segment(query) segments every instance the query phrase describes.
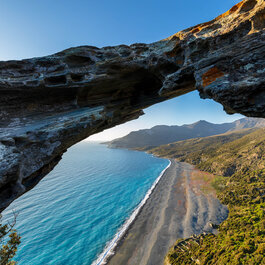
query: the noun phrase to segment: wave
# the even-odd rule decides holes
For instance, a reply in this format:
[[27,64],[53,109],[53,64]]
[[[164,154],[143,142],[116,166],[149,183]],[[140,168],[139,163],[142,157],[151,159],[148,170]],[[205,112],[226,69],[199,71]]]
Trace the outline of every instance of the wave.
[[152,192],[167,169],[170,167],[171,163],[170,159],[168,164],[167,166],[160,174],[146,194],[142,201],[140,202],[131,215],[125,222],[117,232],[112,240],[106,244],[106,246],[103,251],[98,257],[92,264],[93,265],[102,265],[107,263],[107,261],[110,257],[111,256],[115,254],[114,250],[117,245],[119,241],[128,229],[137,216],[139,212],[146,202],[150,196]]

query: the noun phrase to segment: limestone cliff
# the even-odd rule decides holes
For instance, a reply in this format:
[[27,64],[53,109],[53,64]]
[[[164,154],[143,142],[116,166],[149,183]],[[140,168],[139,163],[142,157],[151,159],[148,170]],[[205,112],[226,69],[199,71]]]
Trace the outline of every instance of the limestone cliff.
[[1,160],[0,173],[0,210],[4,209],[13,200],[31,188],[56,165],[67,148],[94,133],[138,117],[143,114],[142,109],[154,104],[198,89],[202,98],[211,98],[221,103],[228,113],[238,112],[248,116],[265,117],[264,61],[265,47],[265,35],[264,31],[265,19],[265,2],[261,0],[244,0],[224,14],[209,22],[198,25],[182,31],[166,39],[150,44],[137,43],[130,46],[123,45],[99,48],[88,46],[72,48],[49,56],[18,61],[0,62],[0,156]]

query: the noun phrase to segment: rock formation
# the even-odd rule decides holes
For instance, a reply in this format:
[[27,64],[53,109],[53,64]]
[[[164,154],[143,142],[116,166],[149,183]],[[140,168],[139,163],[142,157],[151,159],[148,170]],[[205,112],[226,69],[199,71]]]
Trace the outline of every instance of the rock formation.
[[228,113],[238,112],[248,116],[265,117],[264,61],[265,47],[265,36],[264,29],[265,21],[264,0],[244,0],[236,5],[227,12],[213,20],[184,30],[166,39],[150,44],[137,43],[129,46],[123,45],[101,48],[86,46],[71,48],[49,56],[18,61],[0,62],[0,114],[1,118],[0,141],[0,209],[2,210],[17,197],[30,189],[56,165],[67,148],[92,134],[136,118],[143,114],[142,109],[154,104],[198,89],[202,98],[211,98],[222,104]]

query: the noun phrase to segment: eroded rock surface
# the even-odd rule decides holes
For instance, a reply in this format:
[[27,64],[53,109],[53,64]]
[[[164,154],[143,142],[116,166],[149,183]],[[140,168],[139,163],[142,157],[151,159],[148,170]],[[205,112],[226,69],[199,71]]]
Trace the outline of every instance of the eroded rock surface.
[[228,113],[241,113],[247,116],[265,117],[264,61],[265,45],[265,4],[263,0],[244,0],[224,14],[211,21],[179,32],[169,38],[150,44],[137,43],[129,46],[123,45],[101,48],[86,46],[72,48],[49,56],[18,61],[0,62],[0,156],[1,160],[0,173],[0,210],[4,209],[17,197],[30,189],[56,165],[67,148],[92,134],[136,118],[143,114],[143,109],[151,105],[198,89],[202,98],[211,98],[222,104]]

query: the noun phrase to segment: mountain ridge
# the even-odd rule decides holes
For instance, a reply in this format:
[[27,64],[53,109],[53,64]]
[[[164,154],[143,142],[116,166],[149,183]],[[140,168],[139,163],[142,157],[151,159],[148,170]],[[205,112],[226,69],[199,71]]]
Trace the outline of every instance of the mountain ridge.
[[211,136],[221,134],[228,132],[251,128],[260,128],[265,127],[265,119],[259,118],[243,118],[230,123],[215,124],[204,120],[201,120],[191,124],[177,125],[157,125],[149,129],[144,129],[130,132],[129,134],[123,137],[115,139],[111,141],[106,142],[102,143],[107,145],[112,148],[119,148],[136,149],[146,147],[154,147],[175,142],[194,138]]

